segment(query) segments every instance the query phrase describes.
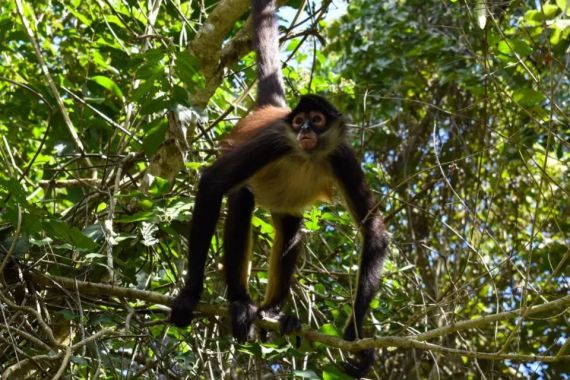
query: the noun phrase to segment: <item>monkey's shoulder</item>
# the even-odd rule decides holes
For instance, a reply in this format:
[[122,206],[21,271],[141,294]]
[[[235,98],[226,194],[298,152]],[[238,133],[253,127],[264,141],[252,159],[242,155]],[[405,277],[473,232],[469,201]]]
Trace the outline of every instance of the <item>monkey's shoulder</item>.
[[248,184],[255,196],[256,202],[262,206],[276,212],[301,213],[308,207],[318,201],[331,201],[334,183],[332,169],[328,159],[312,159],[300,156],[290,155],[277,160],[267,165],[248,180]]

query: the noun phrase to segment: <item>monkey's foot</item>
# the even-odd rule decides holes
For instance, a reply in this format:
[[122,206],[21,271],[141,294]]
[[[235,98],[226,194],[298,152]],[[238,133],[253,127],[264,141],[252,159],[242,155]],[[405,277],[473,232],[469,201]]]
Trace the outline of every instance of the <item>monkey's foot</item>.
[[342,363],[342,369],[349,375],[356,378],[360,378],[365,376],[370,370],[372,366],[376,360],[376,353],[374,349],[365,349],[367,350],[360,351],[355,354],[353,358],[349,358],[347,361]]
[[239,343],[244,343],[249,340],[253,340],[255,335],[254,324],[257,317],[257,307],[248,301],[235,301],[230,304],[229,309],[232,328],[232,334]]
[[180,294],[176,297],[174,299],[171,304],[170,322],[176,326],[182,328],[188,326],[191,322],[193,318],[193,312],[199,300],[199,296],[193,296],[188,291],[182,290]]

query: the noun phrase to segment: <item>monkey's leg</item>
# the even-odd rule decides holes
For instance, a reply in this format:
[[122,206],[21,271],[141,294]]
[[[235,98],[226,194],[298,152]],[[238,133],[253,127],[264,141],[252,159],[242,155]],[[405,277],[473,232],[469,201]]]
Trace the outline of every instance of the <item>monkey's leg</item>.
[[257,309],[251,302],[248,292],[248,279],[249,257],[251,250],[251,222],[254,206],[254,195],[246,188],[240,188],[228,196],[228,213],[224,230],[224,268],[226,281],[228,289],[228,297],[230,304],[230,314],[233,334],[238,342],[243,343],[253,335],[253,323],[257,315]]
[[249,178],[266,165],[288,153],[291,149],[287,141],[280,133],[279,126],[282,124],[278,123],[262,130],[245,144],[236,147],[216,160],[213,165],[205,169],[199,181],[192,218],[189,241],[188,266],[188,272],[185,279],[185,285],[171,303],[171,309],[170,322],[179,327],[184,327],[189,325],[203,290],[205,265],[212,238],[216,230],[216,225],[220,214],[223,197]]
[[284,315],[280,313],[282,304],[290,291],[291,281],[296,264],[300,249],[300,239],[299,232],[302,221],[302,217],[284,214],[272,214],[273,222],[275,229],[275,236],[269,263],[268,283],[264,301],[261,308],[264,314],[270,316],[278,318],[280,322],[281,334],[287,334],[300,329],[301,325],[300,321],[297,317]]
[[[336,177],[355,221],[359,227],[363,238],[363,243],[359,266],[356,292],[353,303],[353,310],[344,330],[343,339],[352,341],[363,338],[363,321],[369,310],[369,306],[379,287],[380,273],[386,256],[388,252],[387,247],[388,243],[383,221],[377,210],[375,199],[367,184],[363,171],[351,148],[347,145],[341,145],[331,157],[331,163]],[[370,370],[376,359],[375,349],[365,349],[354,354],[355,358],[347,361],[343,366],[346,372],[354,377],[362,377]]]
[[[382,220],[378,215],[373,215],[366,219],[361,227],[364,239],[363,249],[361,255],[358,273],[356,294],[353,304],[353,310],[344,331],[343,338],[350,341],[363,338],[363,325],[364,319],[369,310],[369,306],[371,301],[376,294],[379,283],[381,269],[387,252],[387,241]],[[376,360],[376,351],[373,349],[367,349],[355,353],[354,357],[343,363],[343,367],[346,372],[352,376],[358,378],[365,376],[369,371]]]

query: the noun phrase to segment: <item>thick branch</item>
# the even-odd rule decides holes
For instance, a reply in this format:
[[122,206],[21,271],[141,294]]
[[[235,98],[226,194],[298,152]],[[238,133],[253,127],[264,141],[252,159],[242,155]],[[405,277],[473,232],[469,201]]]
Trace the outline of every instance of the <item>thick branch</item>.
[[[189,50],[197,57],[204,75],[206,86],[198,90],[192,100],[197,107],[205,107],[213,94],[223,81],[224,68],[232,66],[242,57],[252,50],[252,22],[250,16],[246,21],[243,26],[232,39],[224,44],[228,34],[234,26],[236,21],[249,9],[250,0],[226,0],[219,3],[209,15],[207,20],[189,46]],[[284,4],[287,0],[278,0],[278,6]]]
[[247,11],[249,4],[249,0],[226,0],[219,3],[216,7],[209,15],[196,36],[189,45],[189,49],[197,58],[205,78],[206,87],[198,91],[193,97],[193,103],[199,107],[205,107],[209,99],[222,81],[223,77],[223,68],[220,63],[222,45],[224,40],[235,24],[238,19]]
[[220,48],[224,40],[235,24],[235,23],[247,10],[249,6],[249,0],[224,0],[218,4],[214,10],[209,14],[207,19],[191,43],[189,47],[201,63],[203,68],[208,69],[208,64],[217,64],[219,59],[219,54]]
[[[390,336],[375,338],[369,338],[351,342],[334,336],[326,335],[305,327],[297,334],[308,341],[317,342],[333,347],[353,352],[369,348],[383,348],[387,347],[408,348],[414,348],[483,359],[551,362],[570,361],[570,356],[566,355],[556,356],[546,356],[490,353],[461,350],[441,346],[422,341],[424,340],[462,330],[468,329],[501,320],[509,320],[521,315],[524,310],[518,309],[513,311],[495,314],[432,330],[425,333],[410,337],[402,337]],[[132,300],[142,300],[151,303],[170,306],[172,297],[154,292],[75,280],[70,278],[55,276],[47,276],[36,274],[28,274],[34,283],[46,287],[54,288],[60,287],[71,290],[77,290],[84,295],[126,298]],[[526,309],[526,315],[530,315],[563,308],[570,306],[570,295],[558,300]],[[201,304],[197,308],[198,312],[211,316],[228,316],[227,308],[223,307]],[[279,331],[279,323],[275,320],[264,319],[256,322],[258,326],[268,330]]]

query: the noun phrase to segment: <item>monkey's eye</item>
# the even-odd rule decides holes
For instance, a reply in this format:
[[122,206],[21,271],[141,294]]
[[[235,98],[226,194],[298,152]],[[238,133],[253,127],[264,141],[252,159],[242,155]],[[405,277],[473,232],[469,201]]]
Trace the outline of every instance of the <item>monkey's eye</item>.
[[292,124],[294,129],[300,129],[303,124],[305,123],[305,120],[304,116],[300,115],[294,116]]
[[320,128],[324,127],[325,125],[325,119],[324,115],[320,112],[311,112],[310,115],[311,124],[315,127]]

